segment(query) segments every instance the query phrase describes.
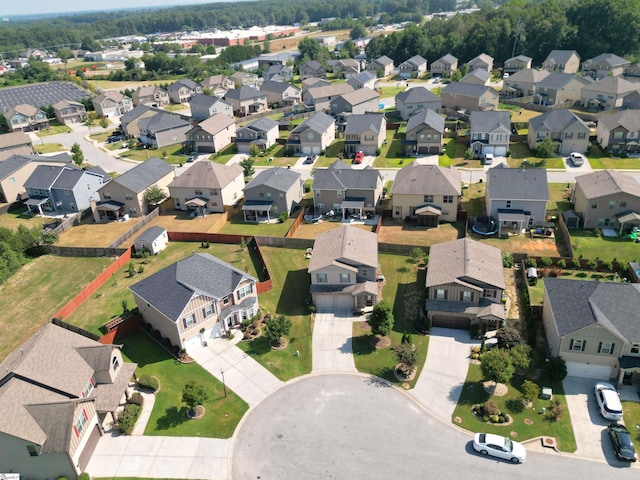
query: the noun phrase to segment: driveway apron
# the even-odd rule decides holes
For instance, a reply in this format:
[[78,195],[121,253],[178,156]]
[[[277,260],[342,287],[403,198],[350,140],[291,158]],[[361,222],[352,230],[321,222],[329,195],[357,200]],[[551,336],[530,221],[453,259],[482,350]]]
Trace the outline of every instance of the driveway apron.
[[312,373],[332,372],[337,373],[357,373],[353,356],[352,344],[353,324],[357,319],[347,314],[343,316],[338,313],[316,313],[315,318],[312,345],[313,350]]

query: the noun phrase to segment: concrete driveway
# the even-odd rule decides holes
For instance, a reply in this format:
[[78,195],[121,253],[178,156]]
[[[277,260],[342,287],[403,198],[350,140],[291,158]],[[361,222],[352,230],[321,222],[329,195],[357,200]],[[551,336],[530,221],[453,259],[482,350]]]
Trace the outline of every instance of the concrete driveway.
[[357,372],[353,357],[352,342],[353,322],[362,320],[345,314],[323,313],[317,313],[315,317],[312,344],[313,353],[312,368],[312,373],[326,373],[330,372],[353,373]]
[[565,157],[562,157],[564,163],[567,170],[579,175],[589,173],[593,171],[593,170],[586,155],[583,165],[579,166],[575,166],[572,162],[569,156]]
[[468,371],[470,350],[471,346],[478,344],[478,341],[471,341],[468,330],[463,330],[440,328],[431,328],[429,346],[426,361],[420,376],[413,390],[408,393],[432,414],[449,423],[454,410],[457,404]]

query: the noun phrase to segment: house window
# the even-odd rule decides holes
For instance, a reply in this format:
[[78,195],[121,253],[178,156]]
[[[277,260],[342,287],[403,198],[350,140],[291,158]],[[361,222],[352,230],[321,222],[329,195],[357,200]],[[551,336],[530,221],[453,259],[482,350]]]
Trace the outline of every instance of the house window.
[[195,190],[195,195],[203,195],[202,190]]
[[125,200],[133,200],[133,196],[130,194],[125,194]]
[[227,296],[223,297],[222,302],[224,306],[227,306],[230,302],[230,298],[227,294]]
[[34,445],[27,445],[26,447],[30,456],[35,457],[33,456],[38,456],[38,452],[36,446]]
[[207,304],[203,309],[203,315],[205,318],[213,314],[213,305],[211,304]]
[[423,198],[424,203],[433,203],[434,201],[434,196],[432,195],[424,195],[424,200]]
[[105,192],[105,193],[102,194],[102,197],[106,200],[108,200],[112,198],[110,194]]
[[114,372],[118,370],[119,366],[119,361],[117,356],[114,356],[112,359],[112,368]]
[[445,195],[444,197],[443,195],[443,203],[447,203],[449,204],[453,203],[453,196],[449,195]]
[[327,283],[327,274],[325,273],[317,273],[316,276],[316,283]]
[[640,344],[634,344],[631,346],[630,353],[632,354],[636,354],[636,355],[640,353]]
[[507,201],[506,202],[505,207],[507,208],[511,208],[511,203],[513,203],[509,200]]
[[596,209],[597,207],[597,203],[596,201],[592,201],[591,203],[591,207],[592,209]]
[[348,273],[340,273],[339,280],[340,278],[340,283],[349,283],[350,281],[350,274]]
[[136,215],[137,213],[137,209],[135,208],[129,208],[129,214],[132,215]]
[[615,208],[616,204],[616,202],[614,201],[610,201],[609,203],[609,207],[607,207],[611,210]]
[[238,300],[239,300],[250,294],[252,291],[252,284],[248,284],[238,290],[237,294]]
[[364,140],[370,142],[374,140],[373,135],[365,135],[364,138]]
[[436,292],[436,299],[442,299],[442,300],[446,299],[446,290],[444,289],[437,289]]
[[600,354],[609,355],[613,355],[615,344],[610,342],[601,342],[599,343],[598,352]]
[[367,277],[368,275],[368,269],[363,269],[361,272],[361,274],[363,277]]
[[192,313],[183,318],[183,324],[185,329],[188,329],[192,327],[196,324],[195,314]]
[[74,430],[76,437],[80,437],[80,435],[84,428],[88,420],[88,416],[87,415],[86,410],[83,409],[81,413],[76,420],[75,424],[74,425]]
[[571,339],[569,349],[573,351],[585,351],[586,341],[581,339]]
[[264,198],[265,196],[264,192],[259,192],[258,194],[259,198]]
[[579,132],[578,135],[578,139],[582,139],[586,138],[586,133],[584,132]]
[[218,191],[216,190],[210,190],[210,195],[215,196],[219,195],[218,194]]
[[627,202],[625,201],[623,201],[619,203],[619,207],[622,208],[626,208],[627,206]]
[[92,377],[91,377],[85,386],[81,394],[81,397],[85,398],[89,396],[93,389],[95,383]]
[[472,300],[472,295],[470,291],[464,291],[460,292],[460,301],[467,302],[471,302]]

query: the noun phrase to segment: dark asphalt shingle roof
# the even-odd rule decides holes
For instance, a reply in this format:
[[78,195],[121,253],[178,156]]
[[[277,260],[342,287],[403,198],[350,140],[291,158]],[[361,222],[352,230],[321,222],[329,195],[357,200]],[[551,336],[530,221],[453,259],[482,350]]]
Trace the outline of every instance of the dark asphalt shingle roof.
[[548,201],[549,197],[549,193],[547,179],[547,170],[543,168],[502,168],[494,167],[487,170],[487,187],[486,196],[494,200],[533,200]]
[[249,86],[241,86],[241,87],[227,91],[224,98],[227,99],[234,99],[239,101],[253,99],[257,99],[266,97],[266,95],[259,90],[253,87]]
[[552,132],[561,132],[576,122],[581,125],[586,132],[590,131],[589,127],[579,117],[569,110],[565,109],[556,110],[551,110],[543,114],[533,118],[529,122],[529,126],[535,131],[537,131],[544,127]]
[[495,131],[501,128],[507,130],[505,131],[510,132],[510,116],[509,112],[501,111],[489,111],[485,112],[479,111],[472,111],[471,113],[470,120],[471,132],[482,132],[482,133]]
[[456,63],[457,61],[458,63],[458,58],[450,54],[447,54],[435,61],[437,62],[441,62],[445,64],[451,65]]
[[368,167],[361,170],[356,170],[339,160],[328,168],[322,169],[317,169],[315,174],[312,188],[315,190],[342,190],[346,189],[367,190],[375,190],[382,180],[382,177],[379,171]]
[[141,130],[146,130],[155,132],[190,126],[190,123],[182,119],[180,116],[165,112],[161,112],[149,117],[144,118],[138,121],[138,128]]
[[266,117],[262,117],[246,125],[241,128],[249,128],[249,129],[261,132],[268,132],[275,128],[278,128],[278,122]]
[[415,161],[397,171],[395,180],[392,187],[392,195],[409,194],[451,195],[456,196],[460,196],[461,192],[461,173],[455,168],[445,168],[435,165],[428,165],[420,164]]
[[158,238],[162,234],[167,231],[165,228],[157,226],[153,226],[148,228],[135,238],[135,242],[148,242],[146,243],[152,242]]
[[159,158],[155,156],[143,162],[119,176],[112,181],[135,193],[141,192],[150,186],[154,184],[167,175],[174,172],[174,167]]
[[25,188],[44,189],[49,189],[60,175],[65,167],[46,165],[39,165],[24,183]]
[[545,88],[555,90],[561,89],[571,81],[576,79],[585,86],[593,81],[587,77],[582,77],[574,74],[570,74],[558,72],[551,72],[544,78],[536,83],[536,89],[541,89]]
[[488,92],[490,92],[497,95],[497,91],[489,86],[472,84],[468,83],[452,82],[443,89],[443,93],[461,95],[476,98],[480,98]]
[[381,114],[352,114],[347,117],[347,122],[344,133],[347,134],[360,134],[370,129],[379,134],[384,133],[382,132],[384,121],[384,116]]
[[209,108],[217,102],[218,97],[202,94],[197,94],[191,98],[189,102],[190,106],[201,106],[205,108]]
[[322,133],[326,131],[330,128],[333,128],[335,124],[334,118],[323,112],[317,112],[314,114],[292,130],[292,133],[301,133],[309,129],[318,133]]
[[300,182],[302,177],[299,173],[289,169],[278,167],[275,167],[259,172],[257,176],[244,187],[245,192],[252,189],[263,185],[272,188],[277,191],[286,192],[297,182]]
[[409,103],[422,102],[437,102],[442,100],[434,94],[425,87],[420,86],[401,92],[396,95],[396,101],[399,101],[405,104]]
[[[577,57],[577,52],[574,50],[552,50],[548,56],[543,63],[551,63],[557,65],[565,65],[571,58],[575,54]],[[578,59],[580,58],[578,55]]]
[[430,109],[420,109],[410,117],[407,123],[406,131],[409,132],[418,127],[425,125],[430,127],[439,132],[444,133],[445,121],[443,117]]
[[299,88],[289,83],[284,82],[270,81],[272,80],[264,82],[261,86],[261,91],[266,92],[284,93],[287,89],[292,88],[298,92],[300,92]]

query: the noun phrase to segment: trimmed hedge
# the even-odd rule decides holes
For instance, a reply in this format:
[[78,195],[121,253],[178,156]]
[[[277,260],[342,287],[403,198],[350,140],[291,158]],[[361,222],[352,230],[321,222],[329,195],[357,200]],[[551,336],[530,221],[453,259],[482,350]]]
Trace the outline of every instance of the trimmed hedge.
[[118,429],[121,433],[129,435],[131,434],[137,420],[141,411],[141,407],[135,404],[129,403],[125,405],[124,411],[118,416]]
[[159,383],[158,379],[154,377],[147,374],[143,374],[138,379],[138,384],[140,388],[148,389],[154,392],[159,389]]

